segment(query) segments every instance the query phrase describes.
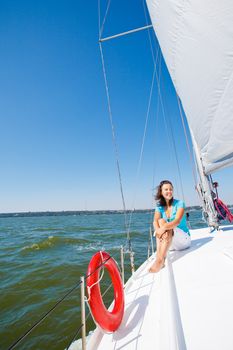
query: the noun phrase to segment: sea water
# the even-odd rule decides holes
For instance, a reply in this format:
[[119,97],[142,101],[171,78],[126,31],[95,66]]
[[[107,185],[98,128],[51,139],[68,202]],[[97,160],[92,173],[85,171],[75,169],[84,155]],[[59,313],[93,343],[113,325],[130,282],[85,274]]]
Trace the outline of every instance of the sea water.
[[[0,250],[0,314],[0,349],[6,349],[22,335],[71,289],[79,283],[80,276],[85,275],[89,261],[94,253],[100,250],[108,251],[120,264],[120,246],[127,244],[125,226],[130,224],[130,234],[133,250],[135,254],[135,264],[136,268],[147,259],[149,231],[153,218],[153,213],[150,211],[132,212],[130,221],[129,216],[119,212],[77,213],[64,214],[37,215],[0,217],[0,237],[1,241]],[[80,314],[80,287],[77,287],[55,310],[18,345],[15,349],[59,349],[63,350],[69,345],[81,323]],[[189,210],[191,228],[206,226],[202,219],[200,210],[193,208]],[[125,257],[126,273],[126,279],[130,276],[129,259],[127,253]],[[96,327],[89,316],[87,323],[87,332]],[[111,302],[113,295],[112,291],[104,300],[107,306]],[[107,275],[103,284],[111,283]],[[82,335],[78,334],[77,339]]]

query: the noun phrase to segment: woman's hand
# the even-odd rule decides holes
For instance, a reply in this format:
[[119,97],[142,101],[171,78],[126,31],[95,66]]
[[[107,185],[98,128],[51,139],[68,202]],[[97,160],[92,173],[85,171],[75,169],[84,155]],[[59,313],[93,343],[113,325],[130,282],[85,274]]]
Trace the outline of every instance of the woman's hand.
[[159,227],[156,231],[156,237],[160,239],[161,239],[166,230],[165,229],[160,227],[160,229]]

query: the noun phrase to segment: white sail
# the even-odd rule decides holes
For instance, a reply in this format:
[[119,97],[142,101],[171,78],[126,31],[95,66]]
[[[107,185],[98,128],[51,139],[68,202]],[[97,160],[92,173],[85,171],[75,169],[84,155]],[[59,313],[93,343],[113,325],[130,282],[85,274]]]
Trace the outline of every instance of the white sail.
[[216,170],[233,164],[233,0],[228,0],[146,0],[154,29],[170,74],[177,92],[181,100],[191,130],[199,149],[205,172],[208,175]]

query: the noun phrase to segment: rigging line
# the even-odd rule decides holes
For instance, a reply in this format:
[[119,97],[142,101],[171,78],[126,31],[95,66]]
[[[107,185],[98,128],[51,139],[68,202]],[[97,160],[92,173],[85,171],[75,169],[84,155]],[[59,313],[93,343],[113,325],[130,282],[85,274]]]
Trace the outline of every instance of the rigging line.
[[[160,85],[160,81],[158,81],[158,77],[156,73],[157,84],[158,86],[158,91],[162,108],[162,111],[165,124],[167,132],[168,140],[169,140],[170,148],[171,148],[170,140],[169,137],[168,128],[165,116],[165,111],[164,106],[162,100]],[[177,164],[179,176],[180,176],[180,180],[182,192],[183,197],[184,199],[184,194],[182,184],[182,180],[181,178],[179,165],[178,160],[176,153],[176,148],[174,147]],[[153,61],[155,62],[154,52],[152,43],[151,36],[150,32],[148,31],[149,40],[150,44]],[[145,0],[142,0],[143,4],[145,18],[147,23],[148,23],[146,12]],[[171,130],[172,137],[173,139],[173,134]],[[170,127],[171,129],[171,126]]]
[[[141,170],[142,159],[144,148],[145,139],[146,135],[148,122],[151,104],[152,95],[154,86],[154,80],[157,67],[158,55],[160,50],[159,49],[159,44],[158,46],[156,56],[156,60],[155,58],[152,45],[150,33],[149,29],[147,30],[149,39],[151,52],[154,65],[154,68],[152,80],[150,92],[148,104],[146,118],[145,126],[144,127],[144,131],[141,148],[139,160],[137,168],[136,185],[137,185],[139,178],[140,168]],[[134,193],[134,196],[131,209],[129,220],[128,230],[130,231],[130,230],[132,219],[133,210],[135,202],[136,193]],[[143,2],[144,11],[146,23],[148,26],[148,21],[147,19],[144,1]]]
[[[152,181],[152,187],[151,208],[153,208],[154,196],[153,192],[155,187],[155,183],[156,165],[157,165],[155,159],[156,161],[155,155],[154,158],[154,163]],[[160,106],[159,101],[159,95],[157,95],[157,107],[155,121],[155,130],[157,130],[158,129],[159,113]],[[159,81],[160,83],[161,73],[161,52],[159,49]],[[153,213],[152,211],[151,218],[151,222],[153,218]],[[155,139],[156,141],[156,137],[154,137]]]
[[172,125],[173,124],[169,123],[171,131],[173,147],[174,147],[177,166],[179,179],[180,181],[180,183],[182,195],[183,200],[186,202],[183,188],[183,183],[181,173],[180,166],[178,158],[177,150],[174,136]]
[[[171,151],[172,149],[172,145],[169,136],[169,132],[168,123],[166,117],[165,108],[162,97],[160,83],[158,79],[158,75],[156,73],[156,77],[158,88],[159,99],[160,99],[162,113],[165,125],[166,132],[167,132],[168,141]],[[178,159],[176,153],[176,147],[173,148],[175,154],[175,158],[177,163],[178,170],[179,172],[179,166]],[[171,130],[171,126],[169,122],[171,136],[174,144],[173,134]],[[183,192],[182,182],[181,182],[182,194]],[[183,181],[182,180],[180,177],[180,181]],[[177,189],[178,187],[176,183]]]
[[101,42],[99,42],[99,45],[101,56],[102,65],[104,78],[106,94],[107,98],[109,116],[111,127],[112,133],[112,137],[115,154],[118,176],[120,185],[120,189],[123,207],[124,212],[125,226],[128,242],[130,251],[132,249],[130,237],[127,229],[127,225],[126,208],[124,195],[122,182],[122,178],[120,168],[119,157],[115,131],[113,121],[113,119],[111,107],[109,90],[108,86],[106,73],[104,59],[103,53],[102,46]]
[[[155,72],[157,68],[158,53],[159,49],[157,51],[157,55],[155,65],[154,63],[154,68],[151,85],[150,91],[148,104],[147,108],[146,119],[145,123],[144,130],[141,147],[139,159],[137,168],[136,183],[135,187],[137,187],[138,182],[139,180],[139,176],[141,168],[143,154],[146,135],[148,124],[149,116],[151,107],[151,103],[153,91],[155,76]],[[136,197],[136,193],[134,193],[134,196],[131,209],[129,220],[129,224],[128,229],[130,231],[132,216],[134,206]]]
[[[159,106],[160,108],[159,101],[159,93],[157,96],[157,108],[155,122],[155,129],[156,131],[158,127],[159,115]],[[154,63],[155,65],[155,60],[154,51],[153,47],[152,42],[150,31],[148,31],[148,35],[152,57]],[[158,43],[159,55],[159,74],[157,82],[160,86],[161,70],[161,52],[159,44]],[[154,190],[155,184],[155,177],[156,169],[155,171],[156,163],[154,158],[154,165],[152,181],[152,187]],[[145,0],[142,0],[144,12],[145,19],[147,24],[148,24],[147,12],[146,9]],[[153,194],[153,190],[152,191],[152,195],[151,200],[152,198],[151,205],[151,209],[153,206],[154,198]],[[152,211],[151,218],[152,220],[153,214],[153,213]],[[156,38],[156,36],[153,37]]]
[[[160,85],[161,71],[161,52],[160,47],[158,42],[159,60],[159,75],[157,80],[157,84]],[[152,57],[154,63],[155,65],[155,58],[154,51],[152,43],[151,35],[150,31],[148,31],[148,35]],[[159,95],[158,93],[157,100],[157,108],[155,122],[155,130],[157,130],[159,117],[158,119],[159,111]],[[148,20],[146,8],[145,0],[142,0],[142,1],[144,12],[145,19],[147,24],[148,24]],[[155,167],[156,163],[154,159],[153,179],[152,182],[152,188],[154,188],[155,180]],[[152,206],[153,201],[152,199],[151,208]],[[155,34],[154,37],[155,38],[156,38]],[[152,197],[153,199],[153,194]]]
[[[151,37],[150,31],[148,29],[148,34],[150,45],[151,52],[154,65],[156,64],[155,61],[156,61],[155,59],[153,47]],[[145,0],[142,0],[144,12],[145,19],[146,21],[147,26],[149,22],[148,23],[148,19],[146,13],[147,13],[146,11]]]
[[[136,184],[137,185],[139,178],[140,168],[141,170],[142,159],[144,148],[145,139],[146,135],[148,122],[151,104],[152,95],[153,91],[155,74],[156,73],[157,65],[159,50],[159,46],[158,44],[156,55],[156,60],[155,58],[152,45],[150,33],[149,28],[147,29],[149,39],[151,52],[154,65],[154,68],[152,80],[150,92],[148,105],[147,110],[146,120],[145,124],[144,131],[141,148],[139,160],[137,169]],[[134,197],[133,199],[129,220],[129,224],[128,229],[130,232],[133,210],[135,202],[136,193],[134,193]],[[145,5],[143,0],[143,4],[145,19],[148,27],[148,22],[146,14]]]
[[82,328],[84,325],[85,324],[81,324],[78,328],[75,333],[72,337],[72,338],[69,342],[66,349],[69,350],[69,349],[71,345],[75,340],[77,336],[80,332]]
[[[168,134],[168,129],[166,121],[162,98],[161,93],[160,87],[161,69],[161,61],[160,61],[160,65],[159,78],[156,74],[157,83],[158,87],[158,95],[157,114],[159,111],[159,98],[161,103],[162,109],[162,111],[166,128],[167,132],[168,140],[170,141]],[[150,32],[148,30],[148,35],[149,39],[151,52],[152,54],[152,58],[155,64],[154,48],[153,50],[153,48],[151,36]],[[142,0],[145,18],[147,23],[148,23],[146,8],[145,2],[146,1]],[[154,188],[155,178],[155,167],[154,165],[154,170],[152,183],[153,183],[152,187]],[[152,193],[152,197],[151,208],[153,205],[153,195]],[[158,127],[158,113],[157,115],[157,123],[156,123]],[[160,58],[161,60],[161,50],[160,52]],[[158,42],[158,46],[159,48],[159,44]],[[153,37],[156,38],[156,36]],[[156,164],[156,162],[153,163]],[[171,148],[171,143],[170,146]],[[183,196],[184,198],[184,195]],[[153,213],[152,214],[153,216]]]
[[102,0],[98,0],[98,9],[99,25],[99,40],[101,39],[104,27],[104,26],[107,16],[110,6],[111,0],[109,0],[107,6],[104,18],[102,24],[101,28],[100,25],[100,1]]
[[195,163],[192,152],[191,153],[190,145],[188,139],[187,131],[184,120],[184,116],[182,111],[181,104],[178,94],[176,94],[177,98],[177,99],[179,110],[180,115],[182,123],[185,136],[187,149],[188,149],[190,160],[194,182],[195,186],[197,186],[198,180],[197,182],[197,177]]
[[[185,202],[185,198],[183,189],[181,173],[180,169],[179,160],[178,160],[176,144],[174,138],[173,130],[169,117],[168,121],[167,121],[165,113],[163,113],[164,121],[166,126],[169,143],[171,150],[173,145],[173,148],[176,162],[176,164],[178,172],[178,177],[180,182],[182,197],[182,198]],[[170,142],[169,135],[169,130],[170,132],[172,142]],[[177,187],[177,184],[176,185]]]
[[[150,228],[152,225],[152,229],[154,232],[153,220],[154,222],[154,215],[153,204],[155,200],[154,189],[155,189],[155,185],[156,161],[155,156],[153,162],[154,166],[153,167],[152,184],[152,189],[151,202],[151,206],[150,206],[152,210],[150,216]],[[159,106],[160,108],[159,101],[159,97],[157,94],[157,104],[155,120],[155,130],[159,129],[158,128],[159,114]],[[159,61],[159,79],[160,81],[161,71],[161,52],[160,50]],[[156,141],[156,137],[154,137],[155,139]]]

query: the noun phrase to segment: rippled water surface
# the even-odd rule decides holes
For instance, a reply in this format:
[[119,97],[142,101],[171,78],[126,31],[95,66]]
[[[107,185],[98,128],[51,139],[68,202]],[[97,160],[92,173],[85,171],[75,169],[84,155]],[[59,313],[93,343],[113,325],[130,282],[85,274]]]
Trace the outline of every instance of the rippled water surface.
[[[16,217],[0,218],[0,236],[1,240],[0,253],[0,286],[1,290],[0,295],[1,314],[0,325],[0,349],[6,349],[18,338],[24,333],[51,307],[64,295],[79,282],[80,276],[85,274],[91,256],[98,250],[105,250],[114,256],[119,263],[120,246],[126,243],[126,235],[124,227],[124,215],[119,213],[111,214],[99,214],[60,216]],[[76,288],[73,293],[50,314],[37,328],[33,330],[27,338],[22,341],[16,349],[65,349],[73,337],[80,324],[80,289]],[[149,227],[152,220],[152,213],[146,212],[135,212],[132,217],[131,232],[132,245],[135,252],[135,264],[137,268],[147,257]],[[205,226],[201,219],[201,213],[197,210],[190,210],[190,221],[193,228]],[[89,318],[88,323],[88,331],[94,328],[93,322]],[[112,297],[111,293],[104,302],[108,303]],[[126,274],[129,277],[129,268],[126,267]],[[126,256],[126,266],[129,264],[128,257]]]

